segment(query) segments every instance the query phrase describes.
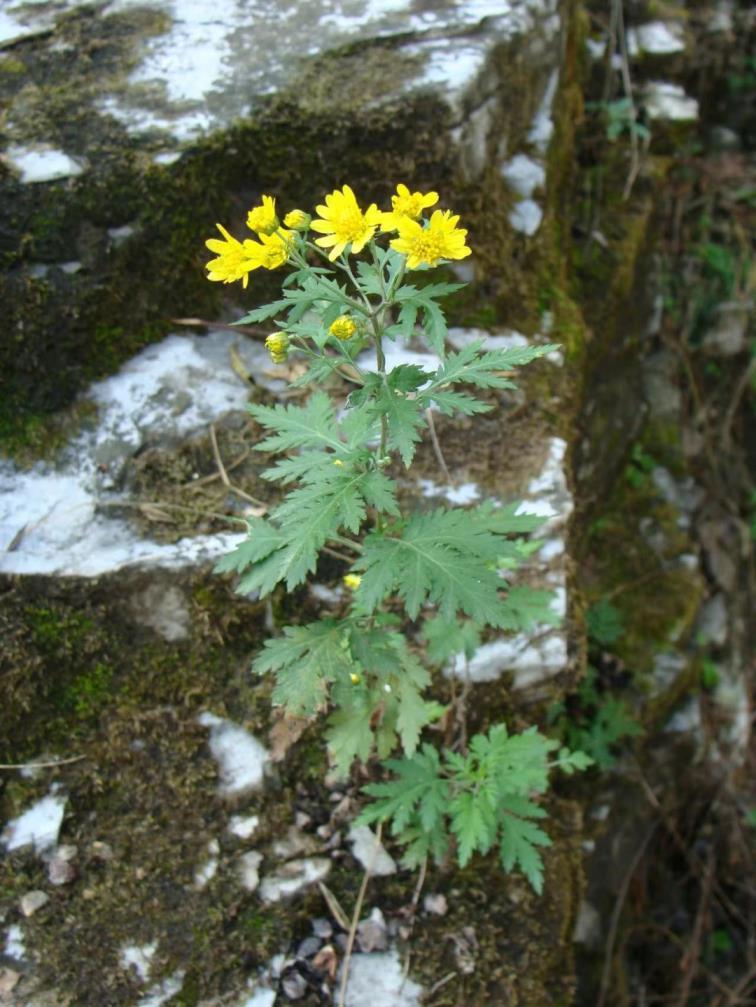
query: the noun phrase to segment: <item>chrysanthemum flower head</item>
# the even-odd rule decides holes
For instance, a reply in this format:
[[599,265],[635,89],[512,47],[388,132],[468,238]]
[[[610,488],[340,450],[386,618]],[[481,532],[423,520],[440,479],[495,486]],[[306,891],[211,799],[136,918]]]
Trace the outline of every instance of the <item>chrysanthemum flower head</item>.
[[257,253],[260,265],[265,269],[272,270],[286,263],[288,259],[293,235],[291,231],[279,229],[273,234],[260,233],[260,242]]
[[460,217],[448,211],[436,210],[425,228],[421,223],[409,218],[399,219],[398,224],[399,237],[391,241],[391,248],[407,256],[407,268],[414,269],[424,265],[435,266],[442,259],[459,260],[471,254],[471,249],[465,245],[467,230],[456,228]]
[[254,207],[248,212],[247,219],[247,225],[249,229],[255,232],[260,236],[273,234],[277,230],[280,225],[275,210],[275,198],[263,194],[261,205]]
[[344,185],[341,191],[335,190],[325,197],[325,205],[321,204],[315,208],[320,217],[312,220],[311,228],[325,236],[316,239],[316,244],[324,248],[331,248],[328,257],[332,262],[351,244],[351,253],[358,254],[373,236],[381,220],[381,214],[376,205],[372,203],[364,213],[360,208],[353,192],[348,185]]
[[422,214],[423,210],[437,204],[439,196],[436,192],[430,192],[426,194],[419,192],[411,192],[406,185],[398,183],[396,194],[392,196],[392,212],[382,213],[381,230],[386,231],[397,230],[399,221],[403,219],[417,220]]
[[342,341],[350,340],[357,330],[357,326],[354,320],[348,315],[341,315],[330,325],[329,330],[330,334]]
[[247,240],[242,243],[232,236],[221,224],[217,224],[218,229],[223,236],[224,240],[213,238],[207,240],[206,245],[211,251],[216,253],[217,257],[209,261],[206,266],[208,270],[208,279],[217,282],[230,283],[241,279],[243,286],[247,288],[249,272],[257,268],[262,264],[254,248],[256,243]]

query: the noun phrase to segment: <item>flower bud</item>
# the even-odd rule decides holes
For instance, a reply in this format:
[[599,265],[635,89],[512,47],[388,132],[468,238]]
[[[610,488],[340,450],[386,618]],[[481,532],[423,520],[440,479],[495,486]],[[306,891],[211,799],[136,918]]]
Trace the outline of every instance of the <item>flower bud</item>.
[[350,673],[350,678],[351,682],[355,685],[359,684],[361,680],[361,676],[359,674],[352,672],[354,673]]
[[350,590],[357,590],[361,583],[361,577],[354,574],[348,574],[343,577],[343,584]]
[[284,219],[284,223],[287,228],[304,231],[308,229],[311,221],[311,216],[304,211],[299,209],[294,209],[285,215]]
[[357,326],[353,319],[347,315],[341,315],[333,322],[329,328],[329,333],[339,340],[344,341],[351,339],[357,329]]
[[273,363],[280,364],[286,362],[288,356],[289,338],[286,332],[279,331],[273,333],[266,338],[265,345],[269,352]]

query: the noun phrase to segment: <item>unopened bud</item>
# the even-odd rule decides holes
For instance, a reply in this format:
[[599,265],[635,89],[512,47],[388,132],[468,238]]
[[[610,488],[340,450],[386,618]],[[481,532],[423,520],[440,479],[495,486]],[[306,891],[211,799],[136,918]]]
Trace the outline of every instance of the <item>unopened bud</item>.
[[279,331],[268,336],[265,341],[265,345],[269,352],[273,363],[280,364],[286,362],[288,356],[289,338],[287,334]]
[[358,328],[353,319],[346,315],[341,315],[333,322],[329,328],[330,334],[342,341],[350,340]]
[[361,577],[358,575],[352,574],[348,574],[343,577],[343,584],[350,590],[357,590],[361,583]]
[[287,228],[298,230],[308,230],[312,217],[304,211],[299,209],[294,209],[285,215],[284,219],[284,223]]

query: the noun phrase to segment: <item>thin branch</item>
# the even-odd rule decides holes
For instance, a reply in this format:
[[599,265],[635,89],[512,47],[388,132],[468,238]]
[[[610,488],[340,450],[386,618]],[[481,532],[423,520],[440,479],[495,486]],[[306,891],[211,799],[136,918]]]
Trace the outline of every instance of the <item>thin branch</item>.
[[376,830],[376,836],[371,857],[365,870],[359,891],[348,936],[347,946],[342,967],[342,976],[338,1003],[338,1007],[345,1007],[345,1002],[350,962],[363,903],[371,873],[380,847],[382,832],[382,823],[379,823]]
[[75,763],[83,760],[87,757],[82,755],[48,762],[36,762],[17,764],[0,764],[0,770],[32,770],[46,768],[53,768],[59,766]]
[[440,467],[449,486],[454,488],[455,484],[450,475],[440,444],[435,427],[432,411],[429,406],[425,412],[430,434],[431,441],[436,458]]
[[714,851],[710,849],[708,855],[698,908],[689,946],[686,951],[681,962],[681,968],[685,968],[679,995],[673,1007],[684,1007],[688,1004],[691,986],[698,970],[705,913],[709,904],[714,874]]
[[221,458],[214,424],[210,424],[209,431],[214,456],[221,480],[227,489],[261,510],[253,516],[260,516],[268,510],[267,505],[262,501],[248,494],[231,483]]
[[613,909],[608,932],[597,1007],[604,1007],[608,991],[614,947],[620,918],[631,880],[645,852],[647,845],[658,827],[658,823],[654,822],[637,849],[624,878]]

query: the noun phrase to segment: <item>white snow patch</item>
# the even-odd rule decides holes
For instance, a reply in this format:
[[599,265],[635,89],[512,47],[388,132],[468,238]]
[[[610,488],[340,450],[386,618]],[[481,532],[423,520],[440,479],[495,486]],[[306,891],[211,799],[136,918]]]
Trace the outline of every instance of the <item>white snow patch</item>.
[[539,558],[544,562],[547,563],[556,558],[564,555],[565,549],[565,541],[561,538],[551,538],[545,541],[538,554]]
[[238,863],[239,875],[242,886],[249,892],[254,892],[259,886],[260,881],[259,876],[259,868],[263,858],[262,854],[256,851],[249,851],[241,856]]
[[517,202],[510,212],[508,218],[511,225],[515,230],[528,236],[534,235],[540,226],[544,214],[538,203],[531,199],[524,199]]
[[37,802],[25,812],[7,824],[0,838],[9,852],[32,844],[37,853],[42,853],[55,846],[63,820],[66,801],[65,797],[52,792]]
[[382,843],[378,842],[376,836],[368,826],[362,825],[354,825],[349,829],[348,838],[352,846],[352,854],[365,870],[370,869],[371,874],[378,876],[388,876],[396,873],[397,869],[396,861],[387,853]]
[[[440,364],[440,359],[436,354],[416,352],[408,349],[402,342],[398,341],[384,346],[387,372],[400,365],[415,364],[435,374]],[[377,371],[375,351],[366,351],[357,358],[357,364],[363,371]]]
[[534,640],[533,634],[520,633],[495,640],[481,646],[467,663],[463,654],[456,655],[451,664],[445,671],[446,677],[453,676],[463,680],[469,677],[473,683],[494,682],[506,671],[514,674],[514,688],[524,688],[553,676],[564,669],[567,659],[566,639],[559,632],[553,632]]
[[13,924],[7,929],[4,951],[5,954],[11,958],[18,960],[23,960],[26,954],[26,950],[22,928],[17,924]]
[[219,791],[222,796],[228,797],[235,796],[260,787],[263,782],[265,770],[269,759],[268,752],[261,743],[242,727],[208,712],[204,712],[197,718],[200,724],[210,728],[210,749],[220,768],[220,780]]
[[52,181],[79,175],[83,170],[81,164],[62,151],[40,146],[34,148],[28,147],[14,146],[7,149],[5,156],[11,167],[19,172],[23,183],[32,183]]
[[502,176],[509,186],[519,195],[526,199],[531,197],[536,189],[544,186],[546,177],[544,166],[521,152],[504,164],[501,171]]
[[245,816],[237,815],[233,815],[229,822],[228,831],[240,839],[247,840],[252,836],[259,826],[260,820],[258,815]]
[[442,496],[453,504],[462,506],[471,503],[480,498],[480,491],[476,483],[467,482],[455,487],[445,485],[441,486],[428,479],[422,479],[418,481],[424,497],[435,497]]
[[183,984],[185,974],[185,970],[179,970],[151,988],[137,1003],[137,1007],[159,1007],[181,991]]
[[330,859],[315,857],[315,858],[292,860],[282,866],[278,872],[263,879],[259,891],[263,902],[274,903],[293,895],[312,884],[325,878],[330,871],[332,864]]
[[220,847],[217,840],[213,839],[208,844],[208,859],[195,873],[194,879],[196,887],[200,889],[205,887],[216,874],[218,869],[219,861]]
[[275,991],[270,989],[258,988],[249,998],[239,1005],[239,1007],[273,1007],[276,1000],[277,995]]
[[692,121],[698,119],[699,111],[697,100],[687,95],[681,86],[666,82],[648,82],[644,90],[644,102],[649,118],[655,120]]
[[120,959],[122,967],[127,971],[131,969],[135,971],[142,982],[148,981],[152,960],[157,950],[157,941],[144,945],[125,945],[121,950]]
[[284,387],[283,382],[264,378],[270,364],[264,347],[228,333],[215,333],[202,337],[173,335],[141,352],[113,376],[90,387],[89,396],[97,404],[99,420],[95,429],[83,433],[70,444],[64,463],[58,469],[41,463],[28,472],[17,471],[11,463],[0,463],[0,571],[13,574],[55,574],[63,576],[96,576],[134,564],[156,565],[177,568],[214,559],[233,549],[244,537],[231,532],[185,538],[170,545],[139,537],[124,520],[110,515],[123,498],[112,489],[124,464],[146,441],[175,440],[201,430],[229,410],[244,408],[249,392],[229,366],[229,348],[235,344],[245,363],[274,393]]
[[641,52],[653,55],[664,55],[677,53],[685,50],[684,27],[679,23],[675,22],[653,21],[630,29],[627,34],[628,47],[630,56],[638,56]]
[[559,70],[555,69],[550,76],[541,102],[534,118],[527,138],[540,154],[544,155],[547,151],[554,129],[552,114],[553,103],[559,80]]
[[[422,988],[410,978],[405,976],[399,956],[395,949],[385,953],[359,953],[352,955],[346,993],[346,1007],[364,1007],[368,1004],[372,1007],[419,1007]],[[334,992],[334,1003],[338,997],[339,982]]]

